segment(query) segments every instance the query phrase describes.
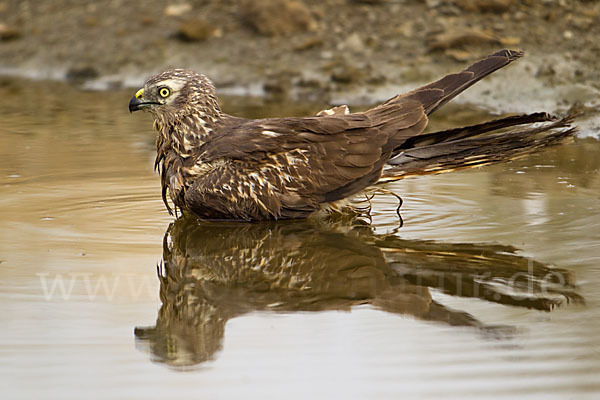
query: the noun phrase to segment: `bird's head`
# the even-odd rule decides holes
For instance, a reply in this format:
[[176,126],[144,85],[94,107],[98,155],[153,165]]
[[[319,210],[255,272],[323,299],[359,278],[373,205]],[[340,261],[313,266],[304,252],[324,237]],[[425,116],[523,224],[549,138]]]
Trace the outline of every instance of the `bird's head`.
[[150,111],[157,118],[168,121],[176,120],[184,116],[196,113],[211,115],[221,113],[216,97],[214,85],[207,77],[190,70],[178,69],[171,69],[150,77],[131,99],[129,105],[130,112],[141,110]]

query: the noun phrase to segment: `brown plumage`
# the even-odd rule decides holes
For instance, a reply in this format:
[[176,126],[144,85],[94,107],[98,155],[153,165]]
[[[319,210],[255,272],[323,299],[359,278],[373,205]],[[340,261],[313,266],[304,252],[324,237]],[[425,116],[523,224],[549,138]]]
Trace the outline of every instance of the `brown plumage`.
[[[227,115],[220,110],[213,84],[204,76],[188,70],[169,70],[150,78],[128,104],[131,111],[147,108],[153,115],[158,133],[156,167],[160,170],[164,202],[171,213],[167,198],[167,192],[176,208],[190,212],[201,218],[247,220],[302,218],[330,203],[352,196],[377,183],[400,179],[408,175],[441,172],[491,163],[519,157],[536,149],[557,143],[575,131],[569,125],[570,119],[557,120],[548,114],[540,113],[510,117],[482,124],[421,135],[428,122],[428,116],[464,90],[491,73],[520,57],[522,52],[502,50],[458,73],[449,75],[435,82],[389,100],[365,112],[350,114],[345,106],[324,111],[313,117],[250,120]],[[497,133],[501,129],[522,125],[530,125],[519,130]]]

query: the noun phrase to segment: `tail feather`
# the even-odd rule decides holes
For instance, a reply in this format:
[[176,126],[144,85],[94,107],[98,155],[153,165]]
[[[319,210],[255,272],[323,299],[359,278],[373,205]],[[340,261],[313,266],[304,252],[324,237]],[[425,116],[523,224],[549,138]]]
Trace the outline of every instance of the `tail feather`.
[[420,146],[430,145],[444,142],[452,140],[453,141],[470,137],[481,135],[485,133],[515,126],[542,122],[555,121],[557,117],[544,112],[516,115],[489,121],[479,124],[456,128],[413,136],[404,142],[396,151],[400,151]]
[[[544,113],[509,117],[477,125],[423,135],[425,142],[415,143],[416,147],[404,149],[396,156],[388,161],[388,166],[377,183],[384,183],[402,179],[410,176],[442,173],[507,161],[519,158],[548,147],[564,142],[572,137],[578,129],[569,125],[575,116],[570,115],[559,120]],[[535,122],[545,122],[549,122],[516,130],[484,134],[493,130]]]
[[513,61],[523,56],[524,52],[504,49],[485,58],[475,63],[463,71],[445,76],[437,81],[414,90],[404,95],[396,96],[386,103],[390,103],[409,99],[419,100],[423,105],[426,114],[429,115],[444,105],[466,89],[493,72],[507,65]]

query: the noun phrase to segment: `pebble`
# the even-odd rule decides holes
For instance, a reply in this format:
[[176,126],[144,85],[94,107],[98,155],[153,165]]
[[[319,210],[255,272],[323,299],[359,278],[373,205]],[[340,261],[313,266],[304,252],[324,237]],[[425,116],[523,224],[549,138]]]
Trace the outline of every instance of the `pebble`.
[[188,13],[192,10],[192,6],[190,4],[186,3],[181,3],[179,4],[173,4],[169,5],[165,8],[164,13],[167,16],[177,17],[182,16]]
[[521,43],[521,39],[518,37],[509,36],[507,37],[502,37],[499,39],[501,44],[504,46],[509,47],[516,46],[520,44]]
[[0,23],[0,40],[5,41],[14,40],[20,38],[22,35],[22,33],[18,28],[4,24]]
[[265,36],[284,36],[304,32],[311,32],[316,30],[317,24],[308,7],[302,2],[295,0],[266,0],[256,1],[248,0],[241,3],[241,13],[244,21],[258,33]]
[[331,78],[332,81],[343,84],[348,84],[360,81],[364,77],[364,72],[360,69],[352,65],[348,64],[344,64],[337,67],[332,71]]
[[500,40],[488,32],[475,28],[469,28],[465,29],[461,29],[450,31],[445,31],[432,36],[428,42],[428,46],[430,50],[442,50],[462,47],[466,45],[494,44],[498,44]]
[[221,31],[202,18],[193,18],[185,21],[180,24],[177,31],[176,36],[179,40],[187,42],[193,42],[204,41],[213,37],[221,36]]
[[448,49],[443,53],[447,56],[456,61],[461,62],[465,62],[473,59],[474,57],[473,53],[467,51],[456,49]]
[[77,65],[73,66],[67,70],[65,77],[68,81],[75,83],[80,83],[97,78],[99,75],[99,73],[94,67],[86,65]]
[[302,51],[310,49],[321,46],[325,43],[324,42],[323,38],[319,35],[315,35],[305,39],[301,41],[301,42],[294,46],[294,50],[297,51]]
[[343,42],[339,43],[338,48],[340,50],[344,50],[356,52],[359,52],[364,49],[365,45],[363,41],[358,33],[354,32],[347,37]]
[[498,14],[507,12],[511,9],[515,2],[512,0],[457,0],[456,3],[459,7],[466,11],[484,13],[496,13]]

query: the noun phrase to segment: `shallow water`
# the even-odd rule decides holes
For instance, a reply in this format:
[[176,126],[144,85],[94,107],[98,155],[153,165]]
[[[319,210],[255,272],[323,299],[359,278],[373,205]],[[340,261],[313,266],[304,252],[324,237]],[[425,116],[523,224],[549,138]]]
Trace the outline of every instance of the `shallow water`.
[[[150,117],[126,112],[131,91],[83,92],[62,84],[0,81],[0,298],[3,305],[0,335],[0,378],[5,398],[173,398],[178,397],[236,398],[317,398],[481,397],[593,398],[600,390],[600,308],[600,142],[589,138],[518,161],[476,170],[409,179],[388,187],[403,196],[403,227],[397,230],[394,196],[376,197],[371,227],[355,221],[309,221],[257,224],[201,224],[183,220],[173,224],[160,199],[159,179],[152,171],[154,153]],[[274,110],[256,99],[232,99],[225,101],[226,110],[248,116],[313,114],[322,105],[299,105]],[[475,110],[459,113],[455,107],[432,122],[439,125],[482,119],[486,114]]]

